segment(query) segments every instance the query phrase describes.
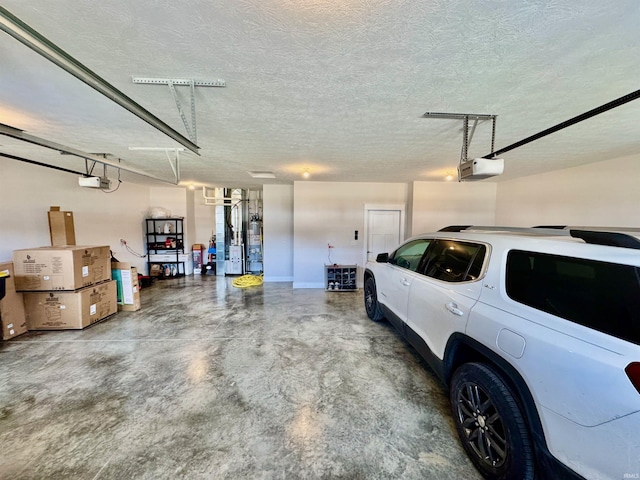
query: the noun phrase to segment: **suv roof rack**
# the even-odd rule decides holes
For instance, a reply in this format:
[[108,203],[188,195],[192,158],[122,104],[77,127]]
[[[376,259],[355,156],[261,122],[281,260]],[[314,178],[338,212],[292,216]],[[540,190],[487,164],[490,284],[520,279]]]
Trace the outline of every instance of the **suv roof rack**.
[[569,236],[583,240],[585,243],[626,248],[636,249],[640,250],[640,240],[638,237],[624,232],[632,232],[640,235],[640,228],[622,227],[576,227],[553,225],[546,226],[524,227],[486,226],[463,225],[452,225],[438,230],[441,232],[460,232],[464,231],[475,232],[483,231],[486,232],[506,232],[545,236]]
[[459,232],[467,229],[473,226],[471,225],[451,225],[438,230],[440,232]]
[[640,241],[638,238],[628,234],[618,232],[572,229],[569,230],[572,237],[582,239],[587,243],[636,249],[640,249]]
[[552,228],[530,227],[519,227],[497,226],[471,226],[464,230],[471,232],[475,231],[494,232],[516,233],[540,236],[569,236],[570,234],[568,230],[551,227]]

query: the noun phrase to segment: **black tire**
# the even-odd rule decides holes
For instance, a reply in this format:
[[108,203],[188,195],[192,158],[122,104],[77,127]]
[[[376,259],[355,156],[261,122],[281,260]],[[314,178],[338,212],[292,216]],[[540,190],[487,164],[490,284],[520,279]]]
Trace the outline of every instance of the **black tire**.
[[476,467],[485,478],[493,480],[534,480],[534,457],[527,425],[514,395],[501,377],[489,366],[478,363],[466,363],[456,370],[451,381],[450,398],[456,428],[464,449]]
[[365,282],[364,289],[364,297],[365,309],[368,317],[372,320],[377,322],[383,320],[384,316],[382,312],[379,304],[377,300],[377,294],[375,281],[373,277],[368,277]]

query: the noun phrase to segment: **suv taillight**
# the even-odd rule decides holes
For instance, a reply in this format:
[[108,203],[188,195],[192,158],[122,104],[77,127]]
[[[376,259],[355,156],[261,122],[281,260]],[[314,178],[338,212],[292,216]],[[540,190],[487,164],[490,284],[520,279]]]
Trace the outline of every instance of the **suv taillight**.
[[640,394],[640,362],[632,362],[624,369],[629,378],[631,382]]

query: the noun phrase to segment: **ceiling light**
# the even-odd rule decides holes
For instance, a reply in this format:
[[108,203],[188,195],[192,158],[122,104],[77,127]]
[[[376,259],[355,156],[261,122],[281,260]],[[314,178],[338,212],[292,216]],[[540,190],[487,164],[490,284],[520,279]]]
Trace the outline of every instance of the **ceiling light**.
[[191,183],[188,187],[189,190],[195,190],[195,186],[192,184]]
[[275,174],[273,172],[265,171],[248,171],[249,175],[253,178],[276,178]]
[[452,181],[454,177],[453,176],[451,173],[447,172],[447,174],[445,178],[446,181]]
[[308,179],[310,177],[310,173],[308,169],[304,169],[303,173],[302,174],[303,178]]

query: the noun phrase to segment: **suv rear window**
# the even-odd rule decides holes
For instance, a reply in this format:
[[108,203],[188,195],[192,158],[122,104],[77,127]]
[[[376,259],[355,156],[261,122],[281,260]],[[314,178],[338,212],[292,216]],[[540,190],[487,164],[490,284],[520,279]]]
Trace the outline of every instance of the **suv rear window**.
[[638,267],[598,261],[532,252],[514,250],[508,253],[506,273],[506,290],[509,297],[521,303],[582,325],[640,345],[640,272]]

